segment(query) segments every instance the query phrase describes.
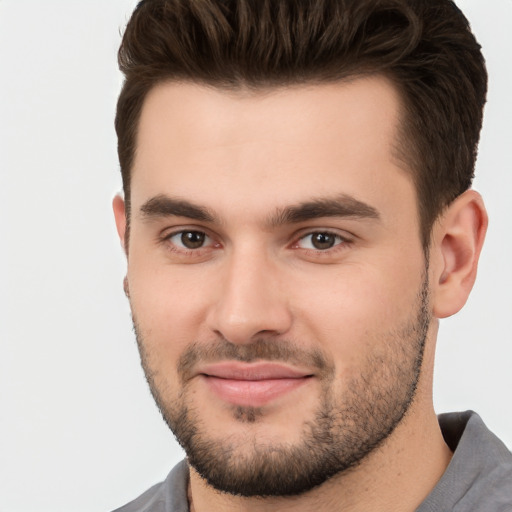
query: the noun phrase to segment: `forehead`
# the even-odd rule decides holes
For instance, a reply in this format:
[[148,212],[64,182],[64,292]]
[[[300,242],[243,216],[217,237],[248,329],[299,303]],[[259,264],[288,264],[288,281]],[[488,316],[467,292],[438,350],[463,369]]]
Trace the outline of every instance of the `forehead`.
[[132,203],[135,207],[154,195],[167,194],[186,198],[215,209],[227,203],[256,209],[303,201],[306,195],[319,196],[346,194],[366,201],[365,196],[385,195],[387,191],[397,187],[411,188],[409,177],[403,172],[394,156],[394,148],[399,120],[400,99],[394,87],[384,77],[368,77],[340,83],[287,87],[254,92],[246,90],[228,92],[191,83],[166,83],[157,86],[148,94],[141,113],[132,178]]

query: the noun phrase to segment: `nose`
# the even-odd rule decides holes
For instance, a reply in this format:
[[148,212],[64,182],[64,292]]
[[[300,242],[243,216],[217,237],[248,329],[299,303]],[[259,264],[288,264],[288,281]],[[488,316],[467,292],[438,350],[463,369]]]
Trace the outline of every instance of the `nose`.
[[263,335],[268,336],[284,334],[291,328],[292,318],[285,290],[282,284],[282,276],[277,265],[266,256],[234,254],[225,263],[223,271],[219,275],[219,285],[218,292],[215,296],[217,300],[211,307],[208,316],[208,323],[211,330],[233,344],[249,344]]

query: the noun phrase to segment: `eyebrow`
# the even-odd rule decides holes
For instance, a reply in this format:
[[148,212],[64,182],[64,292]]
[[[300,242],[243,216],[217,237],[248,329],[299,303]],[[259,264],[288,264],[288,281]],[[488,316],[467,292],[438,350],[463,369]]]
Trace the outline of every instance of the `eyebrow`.
[[380,216],[378,210],[373,207],[346,194],[342,194],[333,198],[321,198],[314,200],[297,204],[280,209],[270,219],[269,225],[274,226],[289,224],[298,223],[318,218],[327,217],[338,217],[379,220]]
[[175,216],[184,217],[203,222],[208,222],[212,223],[216,221],[215,215],[208,209],[194,204],[185,200],[169,197],[165,195],[158,195],[148,200],[141,206],[140,211],[144,219],[149,219],[162,217]]
[[[373,207],[346,194],[342,194],[335,197],[320,198],[277,209],[268,219],[267,224],[272,227],[289,224],[294,224],[322,217],[338,217],[380,220],[379,211]],[[167,196],[162,194],[151,198],[142,205],[140,209],[143,219],[148,219],[172,216],[184,217],[201,222],[220,223],[219,218],[209,209],[192,203],[186,200]]]

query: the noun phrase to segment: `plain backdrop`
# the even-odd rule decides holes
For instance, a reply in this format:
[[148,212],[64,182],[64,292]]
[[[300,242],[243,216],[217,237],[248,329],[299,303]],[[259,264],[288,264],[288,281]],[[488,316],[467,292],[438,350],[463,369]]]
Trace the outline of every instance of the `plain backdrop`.
[[[121,80],[115,60],[121,34],[136,0],[0,0],[0,487],[0,512],[107,512],[128,501],[164,477],[183,454],[160,417],[147,388],[139,363],[127,302],[121,289],[125,263],[115,232],[110,201],[120,187],[113,118]],[[508,445],[512,446],[511,375],[512,263],[512,99],[512,57],[512,0],[459,0],[486,54],[490,76],[490,89],[475,186],[485,197],[491,220],[476,287],[465,309],[458,315],[441,323],[435,379],[435,399],[438,412],[473,408]]]

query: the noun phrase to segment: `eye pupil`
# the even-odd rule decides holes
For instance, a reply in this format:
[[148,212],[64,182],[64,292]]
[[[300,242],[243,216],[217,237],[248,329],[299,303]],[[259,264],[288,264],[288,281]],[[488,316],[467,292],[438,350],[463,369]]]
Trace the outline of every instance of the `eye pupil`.
[[312,236],[312,245],[317,249],[327,249],[332,248],[335,244],[336,240],[335,236],[328,233],[313,233]]
[[184,246],[190,249],[195,249],[200,247],[204,244],[205,238],[205,234],[201,232],[195,231],[188,231],[181,234],[181,241]]

